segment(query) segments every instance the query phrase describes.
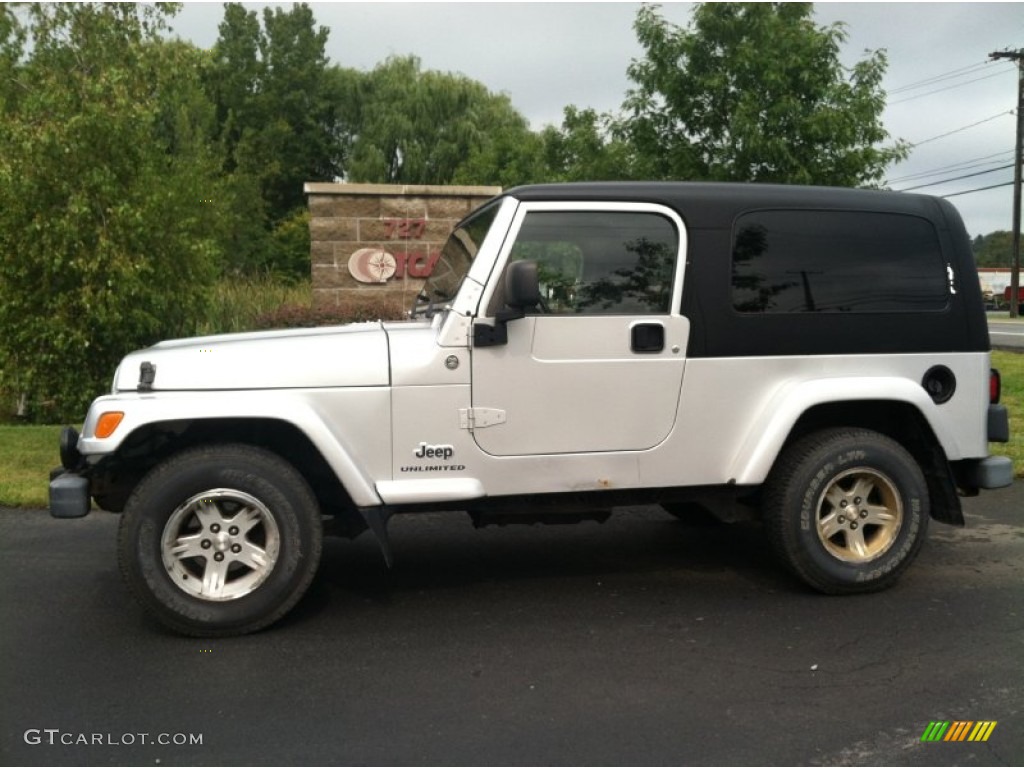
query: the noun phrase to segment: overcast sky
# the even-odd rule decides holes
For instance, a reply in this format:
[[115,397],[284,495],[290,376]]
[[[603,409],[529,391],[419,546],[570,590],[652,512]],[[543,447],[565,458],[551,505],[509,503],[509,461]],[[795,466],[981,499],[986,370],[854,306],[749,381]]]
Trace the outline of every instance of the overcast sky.
[[[462,73],[509,97],[535,128],[560,123],[563,107],[570,104],[602,111],[617,110],[630,84],[625,74],[629,62],[642,54],[632,29],[637,3],[310,3],[318,24],[330,28],[327,52],[333,64],[367,70],[392,54],[420,56],[424,68]],[[865,50],[886,49],[890,61],[884,85],[890,96],[884,124],[891,135],[919,145],[905,162],[889,170],[890,185],[898,190],[1012,164],[1017,84],[1016,68],[1006,61],[987,63],[990,51],[1024,48],[1024,3],[817,3],[815,18],[820,25],[846,22],[848,37],[842,56],[848,65],[860,59]],[[1012,227],[1012,185],[950,198],[962,212],[971,236]],[[187,3],[172,24],[179,35],[206,49],[214,44],[223,11],[221,3]],[[1013,181],[1012,167],[926,188],[920,192],[942,195]],[[663,3],[662,15],[679,26],[689,23],[692,3]],[[896,90],[967,68],[960,75],[907,90]],[[905,179],[935,170],[940,174]],[[244,4],[255,9],[267,4]]]

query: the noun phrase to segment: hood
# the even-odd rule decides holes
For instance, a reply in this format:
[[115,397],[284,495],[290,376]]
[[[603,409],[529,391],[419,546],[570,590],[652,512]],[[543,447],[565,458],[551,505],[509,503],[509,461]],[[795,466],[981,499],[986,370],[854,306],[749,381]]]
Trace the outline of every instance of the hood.
[[145,362],[155,367],[151,391],[192,390],[241,390],[287,388],[386,386],[390,382],[387,337],[379,321],[324,328],[298,329],[219,335],[166,341],[130,354],[123,359],[115,375],[114,390],[137,390],[140,382],[140,368]]

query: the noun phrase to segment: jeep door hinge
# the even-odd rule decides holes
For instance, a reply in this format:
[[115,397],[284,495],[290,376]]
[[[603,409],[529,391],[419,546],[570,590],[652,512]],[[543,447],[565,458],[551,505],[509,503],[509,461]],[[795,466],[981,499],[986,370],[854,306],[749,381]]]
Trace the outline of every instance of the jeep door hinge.
[[460,428],[471,430],[502,424],[506,422],[506,412],[502,410],[493,408],[475,407],[476,408],[459,409]]

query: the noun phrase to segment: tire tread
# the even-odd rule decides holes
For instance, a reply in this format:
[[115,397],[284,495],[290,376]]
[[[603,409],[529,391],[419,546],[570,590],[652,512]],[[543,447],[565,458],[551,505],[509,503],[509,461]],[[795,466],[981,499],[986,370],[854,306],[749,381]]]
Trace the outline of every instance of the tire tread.
[[[911,563],[925,541],[928,515],[927,507],[920,511],[920,532],[905,557],[881,577],[870,581],[846,583],[824,576],[813,563],[799,541],[797,529],[790,517],[794,503],[792,483],[796,474],[819,457],[854,445],[873,444],[891,452],[912,467],[920,474],[920,469],[911,455],[900,443],[881,433],[863,428],[832,428],[813,433],[803,437],[787,448],[779,458],[766,485],[763,500],[765,513],[764,522],[771,548],[786,567],[811,587],[825,594],[841,595],[881,591],[891,586]],[[921,474],[918,481],[927,500],[927,486]],[[905,510],[905,522],[909,511]]]
[[[273,624],[291,610],[304,594],[315,575],[322,551],[322,530],[319,519],[319,508],[314,493],[300,473],[286,460],[266,449],[241,443],[219,443],[193,447],[176,454],[152,469],[135,488],[126,503],[118,534],[118,562],[122,577],[137,601],[162,623],[179,634],[195,637],[223,637],[252,633]],[[168,608],[150,590],[135,556],[138,526],[144,523],[146,497],[163,484],[171,482],[176,475],[204,466],[225,466],[246,467],[248,471],[263,478],[279,475],[286,485],[282,493],[294,495],[297,499],[296,510],[300,515],[304,509],[317,518],[308,522],[313,535],[302,555],[306,562],[305,569],[285,600],[265,613],[248,621],[222,626],[204,626]]]

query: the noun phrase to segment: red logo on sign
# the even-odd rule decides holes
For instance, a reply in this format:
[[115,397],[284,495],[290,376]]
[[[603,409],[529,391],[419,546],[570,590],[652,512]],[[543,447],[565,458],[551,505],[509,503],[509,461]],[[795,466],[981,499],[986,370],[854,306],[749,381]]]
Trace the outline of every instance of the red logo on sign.
[[[394,277],[402,278],[407,274],[414,278],[425,278],[429,276],[440,257],[440,251],[431,248],[411,250],[407,249],[402,253],[392,253],[379,248],[363,248],[356,251],[350,256],[348,267],[351,275],[358,281],[368,283],[383,283]],[[419,240],[423,237],[426,225],[426,219],[384,219],[385,239]]]

